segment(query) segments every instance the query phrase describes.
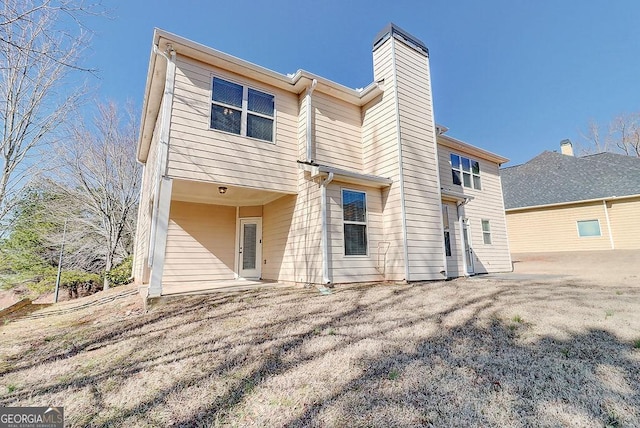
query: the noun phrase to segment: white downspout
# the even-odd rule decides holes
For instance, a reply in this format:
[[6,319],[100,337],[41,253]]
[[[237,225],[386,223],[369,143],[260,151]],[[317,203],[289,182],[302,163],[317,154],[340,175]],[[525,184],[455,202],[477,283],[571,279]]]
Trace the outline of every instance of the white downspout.
[[326,201],[327,193],[327,185],[334,179],[334,172],[329,172],[328,177],[321,182],[321,215],[322,237],[322,259],[323,281],[324,284],[330,284],[331,280],[329,272],[329,254],[328,250],[329,240],[327,222],[327,199]]
[[606,200],[603,199],[603,204],[605,215],[608,230],[610,241],[612,251],[614,249],[615,249],[613,236],[612,235],[610,220],[606,203]]
[[175,63],[176,53],[172,46],[168,44],[166,53],[159,50],[157,44],[152,47],[154,53],[163,57],[167,60],[167,66],[165,78],[165,85],[162,104],[160,134],[158,143],[158,155],[156,164],[155,187],[155,191],[153,203],[148,262],[149,267],[153,267],[154,251],[156,238],[158,218],[159,201],[161,178],[166,175],[168,166],[168,146],[170,122],[169,118],[171,111],[172,102],[174,93],[175,71]]
[[313,162],[312,155],[312,147],[313,149],[312,138],[313,134],[312,129],[312,94],[314,90],[317,85],[317,79],[313,79],[312,83],[307,90],[306,97],[306,107],[307,111],[306,124],[306,138],[307,142],[306,151],[306,162],[309,163]]
[[462,257],[463,265],[463,272],[465,277],[469,276],[467,263],[466,256],[466,246],[464,238],[463,221],[462,213],[461,212],[461,208],[468,203],[471,199],[465,198],[463,202],[456,203],[456,209],[458,218],[459,230],[459,239]]

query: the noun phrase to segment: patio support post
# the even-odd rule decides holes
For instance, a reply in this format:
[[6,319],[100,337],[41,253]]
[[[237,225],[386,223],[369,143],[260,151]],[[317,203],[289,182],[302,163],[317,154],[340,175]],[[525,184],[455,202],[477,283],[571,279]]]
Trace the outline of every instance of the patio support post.
[[160,190],[159,194],[157,224],[156,230],[155,245],[152,250],[154,259],[149,286],[149,296],[152,297],[160,296],[162,293],[162,278],[163,274],[167,239],[169,220],[169,214],[171,201],[172,179],[163,177],[160,183]]

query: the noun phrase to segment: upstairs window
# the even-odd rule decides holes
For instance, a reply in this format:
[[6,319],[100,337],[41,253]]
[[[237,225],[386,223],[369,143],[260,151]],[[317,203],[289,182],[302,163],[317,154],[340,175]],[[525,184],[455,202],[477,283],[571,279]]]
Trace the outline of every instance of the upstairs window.
[[217,130],[254,138],[266,141],[273,142],[275,96],[238,84],[214,77],[212,83],[212,102],[210,127]]
[[362,192],[342,189],[342,196],[345,255],[350,256],[356,256],[367,255],[366,197],[366,193]]
[[481,190],[480,166],[478,161],[477,161],[451,153],[450,160],[452,168],[452,172],[453,184],[460,185],[478,190]]

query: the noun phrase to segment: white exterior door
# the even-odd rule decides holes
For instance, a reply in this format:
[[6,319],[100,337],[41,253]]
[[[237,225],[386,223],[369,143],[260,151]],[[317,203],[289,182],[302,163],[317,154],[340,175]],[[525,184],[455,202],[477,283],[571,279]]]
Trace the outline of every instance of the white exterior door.
[[467,272],[470,275],[474,274],[473,252],[472,248],[471,239],[470,227],[468,221],[468,219],[464,219],[462,223],[462,229],[464,245],[465,257]]
[[252,218],[250,219],[240,219],[239,261],[239,277],[249,279],[260,279],[261,275],[261,264],[262,254],[261,256],[262,241],[261,218]]

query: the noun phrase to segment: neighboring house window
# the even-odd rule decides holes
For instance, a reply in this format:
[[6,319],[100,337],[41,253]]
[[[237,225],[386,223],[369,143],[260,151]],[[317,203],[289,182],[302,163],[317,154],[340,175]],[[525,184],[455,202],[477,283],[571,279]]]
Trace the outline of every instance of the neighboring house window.
[[342,189],[342,196],[345,255],[367,255],[367,237],[366,214],[366,194],[362,192]]
[[448,206],[444,205],[442,208],[443,223],[444,229],[444,236],[445,250],[446,256],[451,256],[452,254],[451,250],[450,233],[449,225]]
[[601,232],[600,227],[599,220],[585,220],[583,221],[577,221],[578,233],[579,237],[597,237],[601,236]]
[[480,166],[478,161],[477,161],[451,153],[450,160],[452,168],[453,183],[459,185],[464,185],[464,187],[475,188],[473,189],[481,190]]
[[212,83],[211,128],[218,130],[271,142],[273,141],[274,118],[274,96],[245,86],[214,77]]
[[482,226],[483,240],[484,244],[492,244],[490,222],[489,220],[482,220]]

